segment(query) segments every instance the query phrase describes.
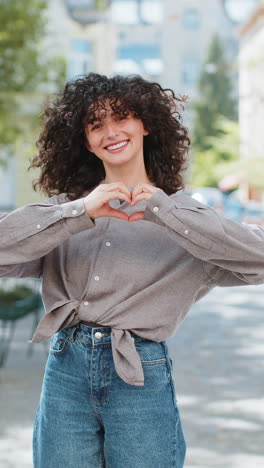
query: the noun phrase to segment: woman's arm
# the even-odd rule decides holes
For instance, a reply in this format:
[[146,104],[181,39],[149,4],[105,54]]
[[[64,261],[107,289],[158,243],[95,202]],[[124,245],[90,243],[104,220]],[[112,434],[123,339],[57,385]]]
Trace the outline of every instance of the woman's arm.
[[44,258],[43,257],[39,259],[33,260],[29,262],[11,265],[0,265],[0,277],[25,278],[41,278],[43,269],[43,262]]
[[147,202],[144,219],[161,225],[167,228],[170,235],[176,242],[196,257],[204,261],[220,267],[221,272],[214,268],[214,274],[223,282],[228,282],[224,275],[224,270],[227,270],[241,280],[251,284],[264,283],[264,228],[259,226],[240,224],[221,216],[213,209],[204,205],[184,194],[177,193],[171,196],[166,195],[162,190],[157,190]]
[[84,198],[74,201],[60,204],[57,197],[54,197],[46,203],[40,204],[32,204],[19,208],[8,214],[4,214],[0,215],[0,266],[5,269],[9,265],[17,265],[25,262],[30,270],[29,263],[44,256],[74,234],[95,227],[94,223],[84,210]]

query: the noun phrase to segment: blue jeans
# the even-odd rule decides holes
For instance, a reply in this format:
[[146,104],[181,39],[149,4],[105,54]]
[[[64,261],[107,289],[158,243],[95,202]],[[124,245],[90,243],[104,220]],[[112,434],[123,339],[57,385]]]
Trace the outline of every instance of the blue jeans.
[[[49,356],[47,361],[39,405],[35,421],[33,439],[34,468],[182,468],[185,456],[185,443],[176,401],[175,387],[172,372],[172,362],[165,342],[159,343],[141,338],[131,332],[143,365],[145,386],[136,386],[125,383],[117,374],[114,367],[111,346],[111,327],[92,327],[82,324],[64,329],[53,336],[51,340]],[[101,338],[95,338],[95,332],[101,332]]]

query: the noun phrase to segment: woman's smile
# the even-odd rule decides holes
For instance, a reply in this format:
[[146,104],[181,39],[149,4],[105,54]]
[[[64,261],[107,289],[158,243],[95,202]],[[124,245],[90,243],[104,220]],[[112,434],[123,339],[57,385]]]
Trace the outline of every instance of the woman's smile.
[[104,148],[111,153],[114,153],[123,151],[128,146],[129,140],[122,140],[122,141],[108,145]]

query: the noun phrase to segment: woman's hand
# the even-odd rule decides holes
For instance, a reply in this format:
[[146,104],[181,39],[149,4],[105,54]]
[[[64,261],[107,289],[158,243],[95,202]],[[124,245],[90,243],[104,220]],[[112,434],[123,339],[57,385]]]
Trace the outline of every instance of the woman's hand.
[[101,184],[85,197],[84,202],[84,206],[87,214],[93,219],[101,217],[114,217],[125,220],[130,222],[143,219],[144,215],[144,211],[136,212],[129,216],[124,212],[109,206],[109,201],[113,199],[122,199],[132,206],[136,205],[140,200],[148,200],[156,191],[160,189],[149,184],[139,184],[134,187],[132,192],[130,192],[127,186],[122,182],[115,182],[117,183],[105,184]]
[[84,200],[84,206],[87,214],[93,219],[101,217],[114,217],[122,219],[128,221],[128,216],[125,212],[113,208],[109,206],[109,201],[113,199],[121,199],[125,201],[129,204],[131,204],[131,193],[127,187],[123,182],[117,182],[115,183],[105,184],[101,184],[97,186],[94,190],[87,195]]
[[[150,184],[139,184],[134,187],[132,192],[131,195],[132,199],[131,206],[136,205],[138,201],[145,200],[149,200],[154,193],[160,189]],[[136,212],[129,216],[128,219],[129,222],[140,220],[144,218],[144,211],[139,211],[141,212]]]

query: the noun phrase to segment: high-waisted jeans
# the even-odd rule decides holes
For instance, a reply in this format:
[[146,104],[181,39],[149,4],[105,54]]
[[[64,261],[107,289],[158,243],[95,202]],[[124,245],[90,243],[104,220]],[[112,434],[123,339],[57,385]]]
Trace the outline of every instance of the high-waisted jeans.
[[47,361],[40,400],[35,421],[33,439],[34,468],[183,468],[185,453],[185,443],[176,398],[171,361],[166,342],[159,343],[141,338],[131,333],[142,362],[145,382],[144,386],[136,386],[125,383],[115,372],[111,347],[111,327],[93,327],[82,324],[64,329],[53,336],[51,340],[49,356]]

